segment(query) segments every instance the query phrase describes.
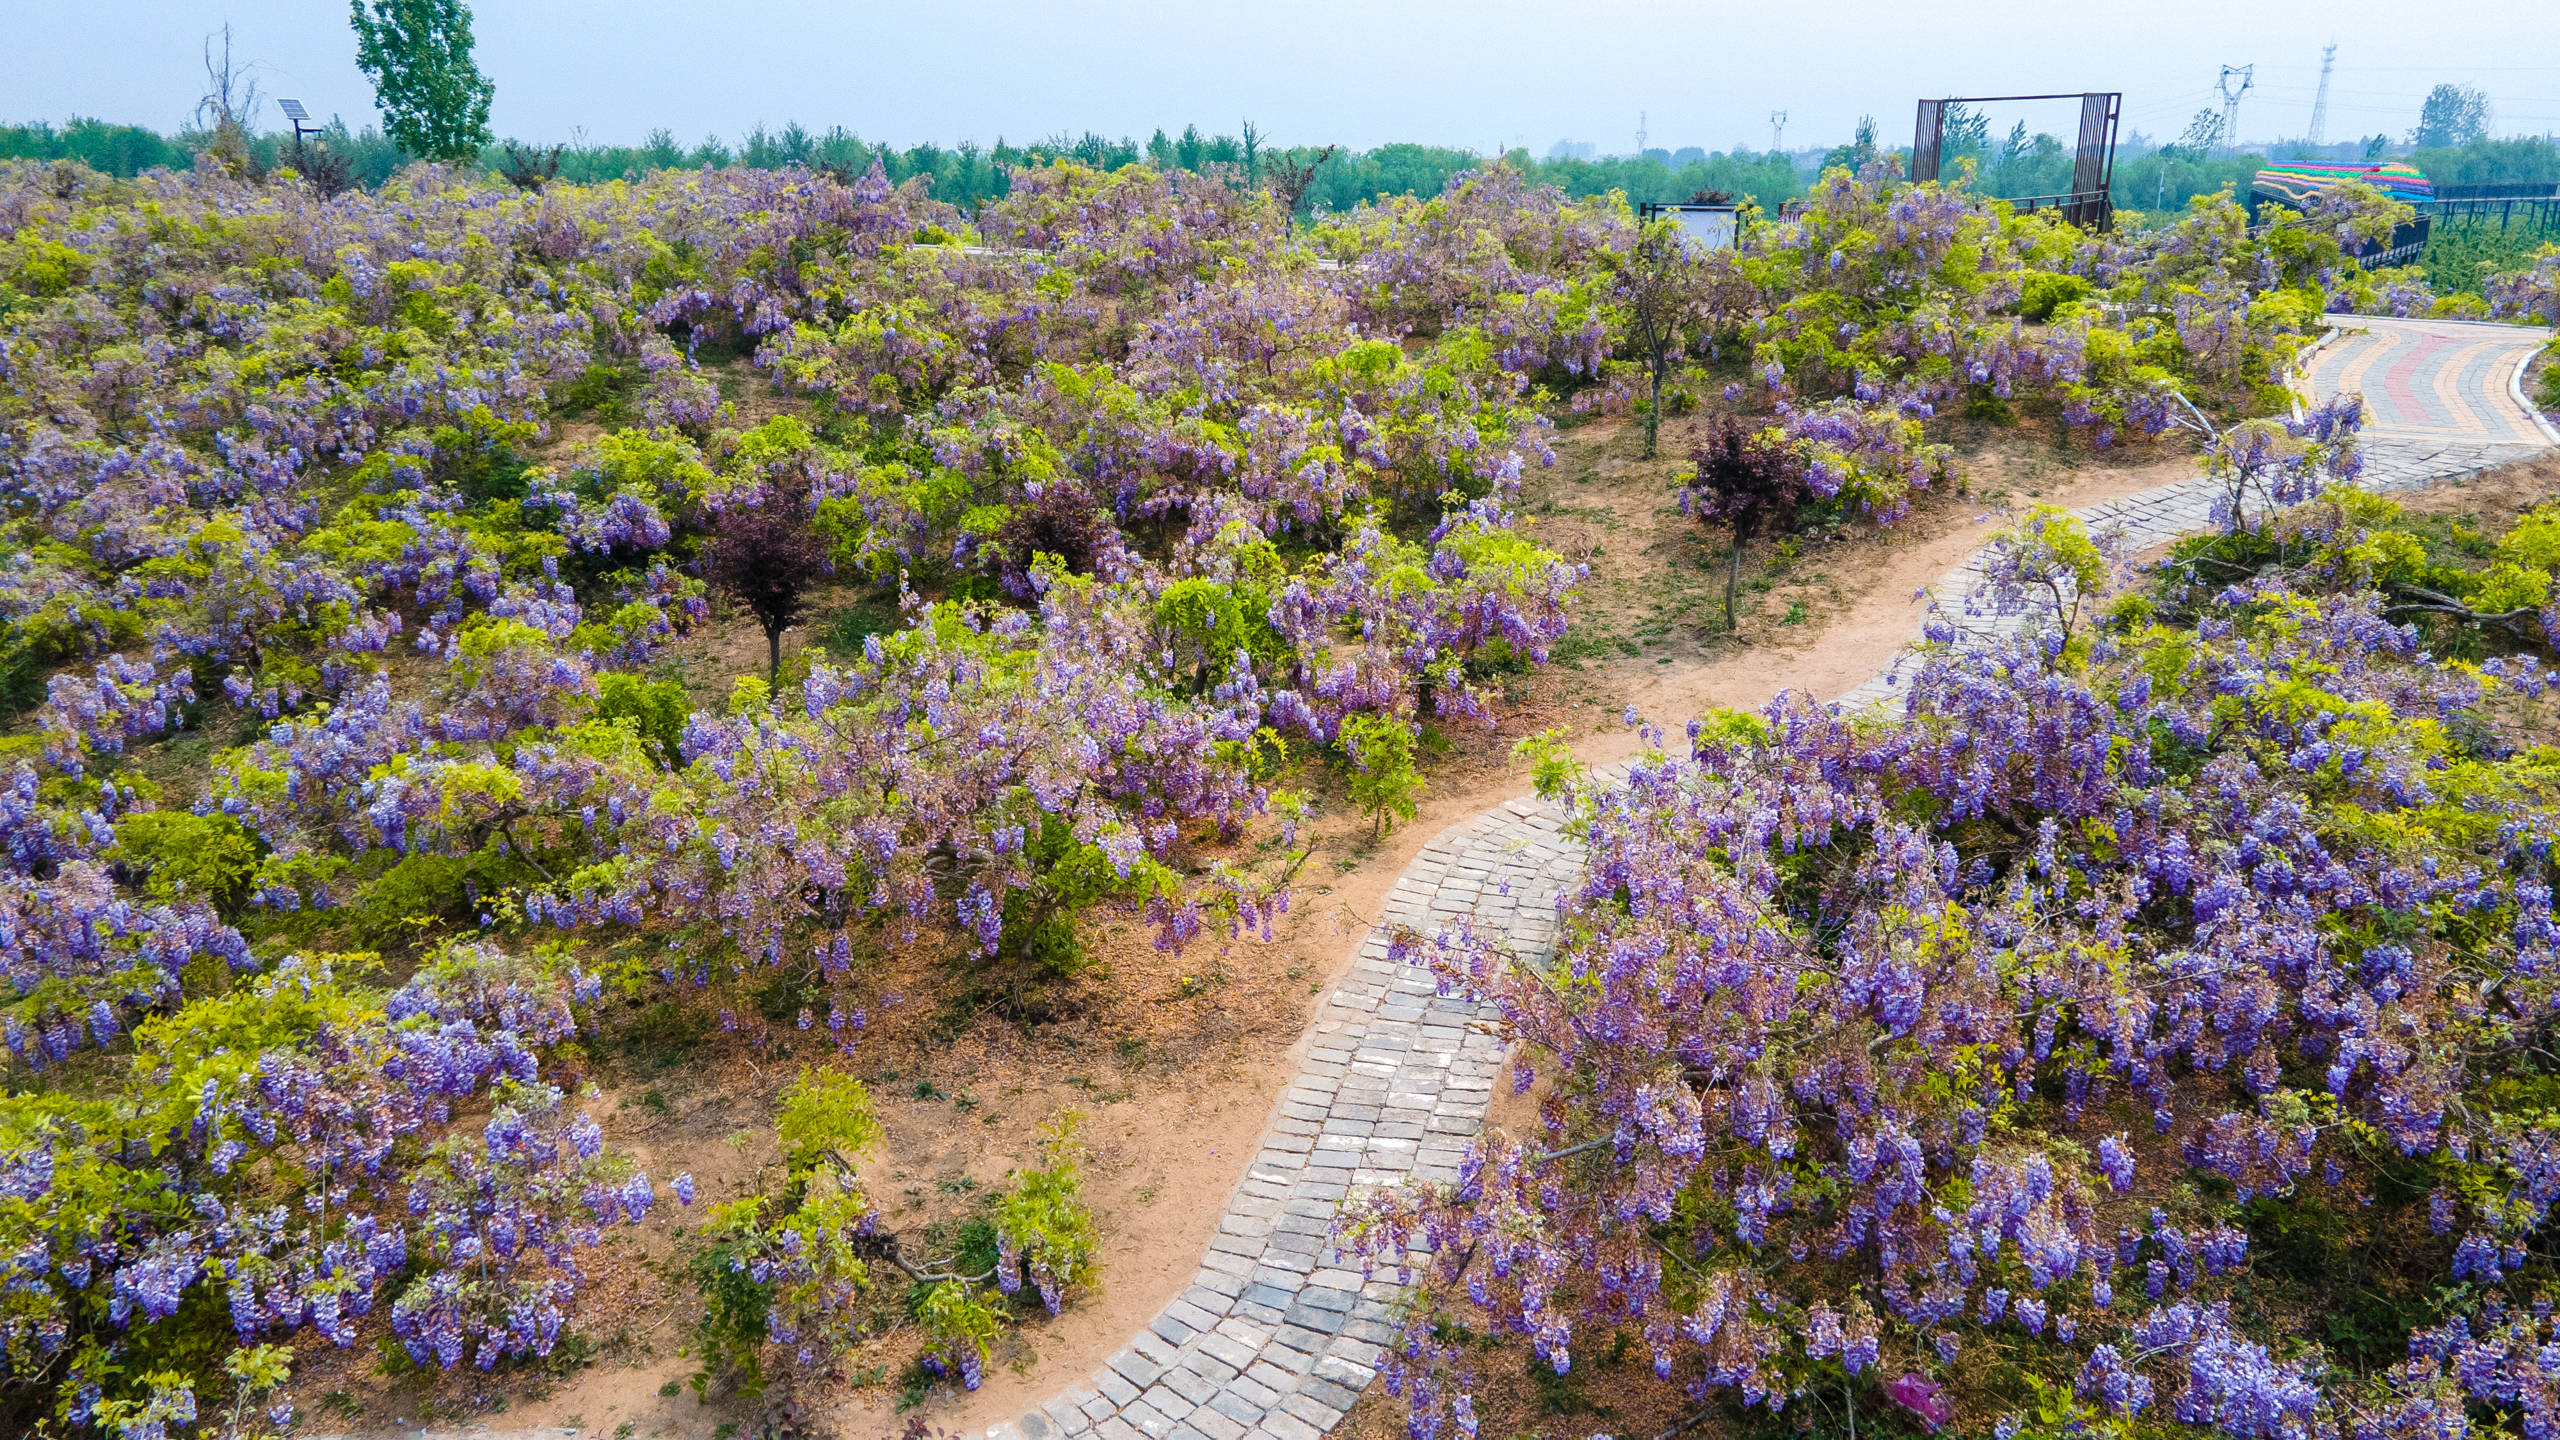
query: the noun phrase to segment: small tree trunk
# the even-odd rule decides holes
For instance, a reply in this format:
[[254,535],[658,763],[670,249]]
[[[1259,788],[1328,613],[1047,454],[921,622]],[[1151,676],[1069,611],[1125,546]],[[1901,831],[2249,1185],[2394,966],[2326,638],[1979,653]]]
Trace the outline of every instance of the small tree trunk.
[[778,684],[778,678],[781,655],[780,638],[783,626],[768,623],[765,627],[769,648],[769,684]]
[[1739,567],[1744,541],[1742,533],[1737,527],[1730,547],[1728,574],[1724,592],[1724,609],[1729,633],[1737,629],[1735,606]]
[[1656,458],[1657,441],[1661,412],[1664,371],[1666,367],[1666,353],[1658,348],[1654,353],[1650,374],[1650,396],[1646,419],[1644,459]]

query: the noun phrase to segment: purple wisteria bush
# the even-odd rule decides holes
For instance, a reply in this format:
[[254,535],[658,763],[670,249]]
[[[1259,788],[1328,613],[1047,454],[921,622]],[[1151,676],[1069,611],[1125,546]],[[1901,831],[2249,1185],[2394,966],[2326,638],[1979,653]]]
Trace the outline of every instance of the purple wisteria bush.
[[[1327,752],[1345,720],[1490,722],[1497,675],[1547,658],[1578,572],[1520,536],[1510,501],[1550,450],[1532,361],[1471,324],[1377,323],[1268,196],[1218,181],[1060,166],[1030,174],[979,224],[873,176],[717,171],[526,195],[428,166],[371,195],[205,175],[77,182],[24,166],[0,174],[0,646],[31,712],[0,755],[6,1032],[14,1087],[0,1117],[7,1416],[77,1428],[180,1415],[225,1382],[159,1360],[221,1348],[191,1316],[224,1312],[241,1355],[306,1328],[338,1346],[385,1337],[418,1366],[486,1368],[548,1353],[577,1313],[581,1250],[656,1198],[550,1075],[554,1052],[592,1039],[603,980],[716,1011],[753,1046],[776,1043],[738,992],[773,972],[808,990],[834,1048],[861,1031],[865,964],[889,945],[933,944],[1051,976],[1083,965],[1080,919],[1099,905],[1142,918],[1169,948],[1216,926],[1265,933],[1287,896],[1215,847],[1296,813],[1272,782],[1291,752]],[[666,654],[748,582],[707,561],[745,515],[809,553],[793,581],[894,604],[897,623],[701,705],[670,677]],[[1069,1169],[1038,1225],[1005,1232],[1044,1309],[1064,1305],[1090,1266]],[[936,1344],[999,1323],[965,1285],[940,1303]],[[807,1336],[861,1333],[852,1287],[809,1310]],[[1550,261],[1582,265],[1622,227],[1594,211]],[[1451,254],[1470,295],[1523,289],[1513,271]],[[171,782],[149,747],[194,734],[213,754]],[[388,975],[322,954],[353,943],[386,951]],[[579,970],[592,946],[645,957]]]
[[[1582,574],[1524,531],[1518,499],[1575,395],[1618,409],[1642,360],[1653,420],[1725,381],[1805,496],[1888,523],[1948,470],[1929,423],[1949,408],[2044,404],[2098,444],[2164,429],[2172,388],[2226,417],[2261,409],[2302,331],[2318,246],[2294,255],[2207,206],[2162,237],[2101,243],[1948,188],[1835,175],[1801,214],[1755,220],[1741,258],[1651,243],[1619,199],[1575,203],[1498,165],[1305,227],[1241,179],[1059,164],[1028,170],[975,219],[872,174],[714,169],[528,192],[434,165],[326,199],[295,179],[156,173],[134,180],[0,164],[0,682],[0,961],[9,1091],[0,1104],[0,1429],[168,1430],[278,1381],[277,1345],[382,1345],[420,1368],[490,1369],[546,1356],[576,1322],[584,1252],[657,1201],[574,1086],[620,1000],[699,1011],[760,1056],[796,1041],[835,1058],[861,1034],[872,962],[905,945],[1029,986],[1080,970],[1095,912],[1140,922],[1160,946],[1269,927],[1285,905],[1292,767],[1384,768],[1430,725],[1491,724],[1506,676],[1549,660]],[[739,1324],[712,1347],[740,1374],[770,1344],[820,1367],[885,1312],[860,1275],[886,1244],[843,1164],[722,1220],[739,1265],[698,1269]],[[1015,1191],[988,1275],[944,1273],[915,1318],[946,1367],[972,1377],[1006,1317],[1067,1304],[1092,1268],[1072,1167],[1060,1160]],[[766,623],[765,665],[688,691],[685,647],[741,599]],[[2203,1296],[2176,1343],[2202,1356],[2243,1344]],[[857,619],[784,656],[783,633],[816,598]],[[1991,1308],[2058,1333],[2082,1312],[2022,1291]],[[2231,463],[2272,485],[2298,448],[2272,433]],[[1789,1232],[1774,1168],[1748,1183],[1760,1232]],[[1870,1357],[1868,1318],[1840,1293],[1841,1354]],[[2502,1267],[2511,1232],[2484,1222],[2465,1265]],[[2220,1378],[2176,1390],[2221,1413],[2244,1401]],[[1840,738],[1838,765],[1869,775],[1879,740]],[[2018,904],[2042,919],[2065,883],[2045,875]],[[1989,903],[1964,867],[1946,904]]]
[[[1479,1144],[1453,1187],[1373,1198],[1343,1221],[1345,1242],[1421,1288],[1388,1365],[1417,1437],[1470,1432],[1479,1331],[1518,1345],[1559,1376],[1628,1348],[1698,1400],[1747,1416],[1854,1403],[1908,1426],[2006,1434],[2145,1433],[2170,1421],[2243,1437],[2543,1434],[2560,1410],[2547,1223],[2560,1183],[2542,1034],[2558,1004],[2551,636],[2491,644],[2398,612],[2404,580],[2373,589],[2374,557],[2421,549],[2383,503],[2349,493],[2193,546],[2230,564],[2297,566],[2227,582],[2183,566],[2112,604],[2086,644],[2051,623],[1931,654],[1892,717],[1843,714],[1791,693],[1756,713],[1714,713],[1606,786],[1546,765],[1591,852],[1551,955],[1519,955],[1461,929],[1397,942],[1451,988],[1493,999],[1520,1045],[1513,1084],[1539,1102],[1535,1126]],[[2098,589],[2108,571],[2088,542],[2041,516],[2010,542],[2016,567]],[[2536,554],[2538,515],[2500,553]]]

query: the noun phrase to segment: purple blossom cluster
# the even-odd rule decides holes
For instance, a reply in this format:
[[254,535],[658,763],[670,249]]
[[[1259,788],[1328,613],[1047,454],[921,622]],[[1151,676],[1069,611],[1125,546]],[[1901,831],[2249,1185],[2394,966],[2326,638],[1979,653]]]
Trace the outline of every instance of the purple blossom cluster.
[[[548,1353],[583,1277],[573,1257],[611,1223],[638,1223],[655,1197],[647,1181],[603,1146],[600,1129],[539,1079],[531,1047],[570,1033],[596,985],[579,971],[523,962],[485,945],[448,950],[385,1005],[344,987],[324,966],[290,957],[222,1006],[195,1005],[137,1035],[136,1068],[122,1093],[0,1115],[0,1195],[15,1203],[0,1278],[15,1299],[0,1328],[10,1365],[35,1374],[68,1364],[75,1383],[131,1333],[174,1316],[193,1294],[220,1295],[241,1344],[308,1328],[337,1346],[358,1343],[360,1322],[389,1300],[389,1326],[421,1363],[489,1365],[506,1356]],[[297,1204],[280,1204],[267,1183],[277,1173],[316,1176]],[[455,1106],[486,1102],[486,1121],[456,1125]],[[136,1151],[121,1137],[135,1123],[162,1143]]]
[[2493,318],[2560,326],[2560,257],[2547,252],[2537,257],[2529,270],[2489,277],[2482,286]]

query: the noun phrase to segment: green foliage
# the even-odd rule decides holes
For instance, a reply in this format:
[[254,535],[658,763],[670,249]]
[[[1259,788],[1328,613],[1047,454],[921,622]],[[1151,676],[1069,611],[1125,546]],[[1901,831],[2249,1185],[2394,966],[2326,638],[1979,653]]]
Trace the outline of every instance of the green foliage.
[[2384,1235],[2399,1236],[2424,1223],[2424,1198],[2433,1185],[2431,1176],[2421,1183],[2378,1186],[2378,1203],[2352,1214],[2311,1192],[2253,1200],[2246,1213],[2256,1270],[2268,1287],[2316,1318],[2317,1338],[2348,1363],[2377,1370],[2404,1357],[2409,1333],[2435,1320],[2437,1308],[2433,1284],[2405,1263],[2410,1257],[2377,1244]]
[[12,619],[0,622],[0,718],[11,718],[41,703],[46,694],[44,660],[25,628]]
[[484,897],[531,877],[530,870],[484,849],[458,856],[418,852],[399,859],[367,884],[351,915],[357,935],[367,944],[384,947],[421,942],[441,926],[470,919],[477,913],[474,890]]
[[2074,273],[2031,272],[2022,283],[2018,310],[2021,317],[2032,324],[2050,321],[2058,307],[2083,299],[2091,293],[2091,283],[2084,277]]
[[854,1163],[877,1147],[883,1135],[867,1087],[842,1073],[805,1067],[784,1093],[775,1131],[786,1161],[780,1190],[716,1205],[684,1270],[703,1302],[694,1334],[703,1365],[690,1379],[698,1396],[726,1386],[754,1396],[765,1387],[763,1347],[770,1342],[772,1317],[782,1315],[801,1345],[837,1352],[857,1338],[859,1320],[850,1303],[872,1283],[862,1248],[874,1228],[871,1206],[851,1177]]
[[742,675],[733,679],[726,705],[727,713],[737,717],[771,711],[772,707],[772,684],[764,677]]
[[714,1387],[728,1387],[750,1397],[762,1395],[767,1383],[762,1351],[770,1339],[769,1318],[774,1305],[775,1283],[757,1279],[752,1271],[759,1249],[758,1219],[764,1203],[760,1198],[715,1205],[703,1232],[707,1239],[685,1261],[684,1276],[699,1298],[702,1310],[694,1325],[695,1353],[702,1363],[689,1380],[698,1395],[707,1397]]
[[2042,590],[2057,618],[2063,640],[2068,645],[2081,611],[2106,591],[2112,577],[2108,559],[2075,516],[2060,507],[2039,503],[1993,537],[1990,548],[1996,556],[1995,574],[2024,588]]
[[884,1135],[866,1086],[842,1072],[803,1067],[796,1081],[785,1091],[775,1129],[788,1166],[797,1175],[828,1163],[847,1164],[877,1148]]
[[1375,834],[1384,835],[1394,821],[1413,818],[1425,783],[1415,766],[1415,731],[1410,722],[1390,714],[1354,714],[1343,719],[1338,742],[1351,767],[1349,786],[1354,805],[1372,817]]
[[[522,453],[535,443],[535,428],[527,422],[502,420],[483,405],[466,414],[462,424],[435,427],[430,434],[441,478],[459,489],[476,504],[497,500],[520,500],[526,495],[529,466]],[[424,300],[412,298],[412,319],[425,317]]]
[[2418,122],[2409,135],[2410,144],[2417,149],[2461,147],[2484,139],[2490,112],[2488,97],[2477,87],[2439,82],[2423,101]]
[[162,902],[190,895],[210,901],[226,920],[237,920],[266,852],[262,843],[236,820],[220,813],[200,815],[171,811],[146,811],[124,817],[116,826],[117,845],[108,858],[138,873],[146,894]]
[[359,68],[374,86],[386,133],[406,151],[425,158],[458,162],[476,161],[492,138],[487,119],[495,85],[480,74],[474,61],[470,9],[462,0],[369,0],[350,0]]
[[1567,795],[1587,772],[1587,767],[1573,756],[1566,731],[1559,726],[1523,737],[1514,747],[1514,758],[1530,765],[1535,789],[1541,798],[1553,800]]
[[916,1309],[916,1316],[927,1340],[956,1360],[964,1349],[973,1353],[980,1365],[990,1356],[993,1340],[1001,1333],[1003,1321],[999,1313],[958,1279],[940,1281],[926,1291]]
[[2547,238],[2532,226],[2505,227],[2492,219],[2461,219],[2440,216],[2431,226],[2427,246],[2417,264],[2428,282],[2440,295],[2479,294],[2486,280],[2494,275],[2529,269]]
[[1022,1172],[996,1204],[993,1219],[995,1230],[1017,1255],[1024,1275],[1047,1292],[1084,1282],[1093,1265],[1099,1239],[1081,1193],[1080,1149],[1074,1137],[1082,1115],[1070,1110],[1041,1127],[1046,1166]]
[[632,428],[612,431],[596,440],[592,453],[600,489],[609,492],[632,488],[667,507],[699,504],[714,487],[714,475],[697,444],[680,433]]
[[1698,717],[1698,733],[1692,744],[1702,750],[1721,746],[1750,747],[1772,743],[1774,732],[1768,721],[1752,712],[1728,708],[1716,708]]
[[613,1030],[613,1044],[626,1064],[643,1076],[656,1076],[687,1062],[711,1031],[711,1024],[703,1015],[669,1000],[661,999],[646,1003]]
[[291,1346],[263,1344],[235,1349],[222,1363],[223,1372],[232,1381],[234,1397],[225,1434],[220,1440],[273,1440],[274,1433],[259,1421],[267,1417],[251,1415],[251,1406],[286,1382],[290,1377],[295,1352]]
[[1079,938],[1078,916],[1108,899],[1137,899],[1162,891],[1171,874],[1158,862],[1142,859],[1125,873],[1102,846],[1077,839],[1073,827],[1048,814],[1026,840],[1023,852],[1031,871],[1031,883],[1006,890],[1002,908],[1003,931],[997,954],[1002,958],[1029,962],[1041,974],[1062,979],[1082,971],[1087,959]]
[[865,640],[873,636],[893,634],[901,625],[901,615],[893,603],[863,602],[834,611],[816,625],[813,643],[827,652],[828,656],[840,663],[863,654]]
[[73,116],[58,128],[48,123],[0,126],[0,159],[77,162],[105,175],[131,177],[155,168],[182,168],[190,162],[193,153],[184,136],[165,136],[145,126],[112,124],[102,120]]
[[652,747],[654,757],[662,767],[671,770],[681,767],[680,747],[683,729],[692,711],[684,686],[672,680],[654,680],[615,671],[598,677],[597,717],[607,721],[627,721],[637,734]]
[[[1187,663],[1192,670],[1195,693],[1204,691],[1223,680],[1239,651],[1265,666],[1276,662],[1288,653],[1287,641],[1269,624],[1271,590],[1267,579],[1244,579],[1225,583],[1199,578],[1180,580],[1163,589],[1156,602],[1156,621],[1178,649],[1177,665]],[[1247,566],[1260,577],[1276,577],[1280,566],[1268,542],[1257,542],[1258,550],[1246,558]]]
[[2408,162],[2428,175],[2436,185],[2516,184],[2560,186],[2560,148],[2549,135],[2517,135],[2504,138],[2483,138],[2458,147],[2419,148],[2407,157]]

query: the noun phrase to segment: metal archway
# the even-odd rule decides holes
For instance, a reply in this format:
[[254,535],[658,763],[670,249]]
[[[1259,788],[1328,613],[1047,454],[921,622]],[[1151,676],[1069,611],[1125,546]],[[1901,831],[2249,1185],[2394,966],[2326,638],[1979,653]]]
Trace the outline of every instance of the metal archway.
[[2082,103],[2071,190],[2059,194],[2013,198],[2010,203],[2020,209],[2059,208],[2068,222],[2102,232],[2112,229],[2112,174],[2122,100],[2122,92],[2069,92],[2052,94],[1925,99],[1919,100],[1910,174],[1914,182],[1940,179],[1946,109],[1952,105],[2076,99]]

